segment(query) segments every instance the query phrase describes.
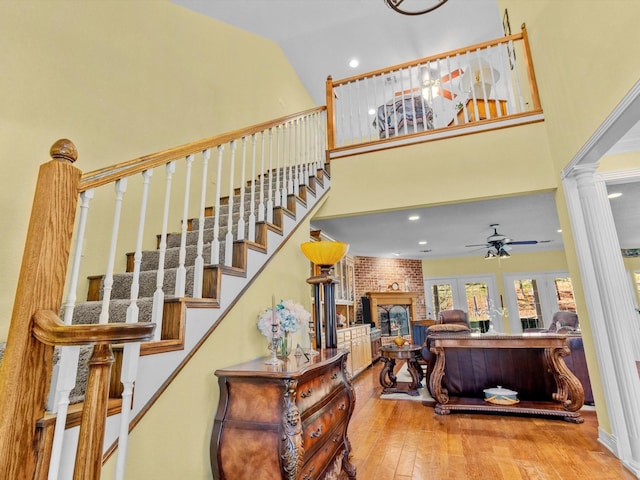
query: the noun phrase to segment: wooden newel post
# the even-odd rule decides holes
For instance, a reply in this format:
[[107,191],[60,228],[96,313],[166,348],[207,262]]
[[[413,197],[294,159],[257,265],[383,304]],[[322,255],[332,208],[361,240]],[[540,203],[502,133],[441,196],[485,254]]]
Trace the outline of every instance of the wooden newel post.
[[71,164],[77,159],[77,150],[71,141],[64,139],[56,142],[50,149],[52,160],[42,165],[39,172],[8,337],[5,355],[0,368],[0,463],[0,479],[32,479],[34,474],[36,461],[34,441],[37,420],[42,417],[52,372],[53,346],[43,344],[32,335],[33,315],[40,310],[60,312],[75,218],[81,171]]

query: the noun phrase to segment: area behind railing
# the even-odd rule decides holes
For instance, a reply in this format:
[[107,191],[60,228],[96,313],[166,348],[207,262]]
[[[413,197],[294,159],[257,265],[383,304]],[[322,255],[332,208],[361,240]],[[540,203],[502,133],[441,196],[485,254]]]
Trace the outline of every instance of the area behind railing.
[[472,127],[477,131],[542,120],[542,112],[524,24],[521,33],[343,79],[334,81],[330,76],[326,83],[328,144],[331,158],[378,149],[458,135]]

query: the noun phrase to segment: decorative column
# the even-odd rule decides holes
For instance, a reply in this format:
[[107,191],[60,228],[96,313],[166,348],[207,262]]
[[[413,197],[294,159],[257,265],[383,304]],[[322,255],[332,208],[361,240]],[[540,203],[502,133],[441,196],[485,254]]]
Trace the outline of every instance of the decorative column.
[[640,343],[640,334],[637,327],[637,314],[633,307],[634,303],[628,277],[625,271],[614,223],[604,183],[596,173],[597,164],[587,164],[575,167],[565,181],[567,196],[589,312],[608,409],[619,458],[636,473],[640,472],[640,410],[637,405],[640,394],[640,365],[638,347]]

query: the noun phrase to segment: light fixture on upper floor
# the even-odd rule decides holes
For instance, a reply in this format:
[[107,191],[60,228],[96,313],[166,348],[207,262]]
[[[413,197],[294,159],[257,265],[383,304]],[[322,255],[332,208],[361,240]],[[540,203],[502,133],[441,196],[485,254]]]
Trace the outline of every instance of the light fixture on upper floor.
[[399,13],[412,16],[425,14],[438,8],[445,4],[448,0],[384,0],[384,3],[393,10]]

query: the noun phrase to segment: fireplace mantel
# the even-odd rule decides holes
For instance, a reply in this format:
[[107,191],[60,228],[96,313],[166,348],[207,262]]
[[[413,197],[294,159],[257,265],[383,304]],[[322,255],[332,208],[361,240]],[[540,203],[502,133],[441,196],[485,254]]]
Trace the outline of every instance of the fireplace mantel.
[[384,291],[386,292],[368,292],[366,293],[370,300],[370,309],[372,322],[379,326],[380,324],[378,316],[378,305],[399,305],[408,306],[409,310],[409,317],[411,321],[416,321],[415,306],[420,293],[414,292]]

